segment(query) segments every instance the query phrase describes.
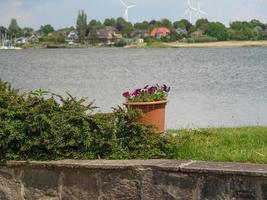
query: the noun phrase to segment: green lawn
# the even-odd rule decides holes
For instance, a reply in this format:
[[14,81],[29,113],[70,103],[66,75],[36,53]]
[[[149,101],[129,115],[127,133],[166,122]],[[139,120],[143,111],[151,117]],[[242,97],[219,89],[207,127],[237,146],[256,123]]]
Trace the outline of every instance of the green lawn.
[[174,158],[181,160],[195,160],[218,161],[231,161],[242,162],[263,163],[267,163],[267,127],[243,127],[241,128],[215,128],[192,130],[169,130],[168,133],[173,135],[173,140],[176,144],[176,150],[174,156]]

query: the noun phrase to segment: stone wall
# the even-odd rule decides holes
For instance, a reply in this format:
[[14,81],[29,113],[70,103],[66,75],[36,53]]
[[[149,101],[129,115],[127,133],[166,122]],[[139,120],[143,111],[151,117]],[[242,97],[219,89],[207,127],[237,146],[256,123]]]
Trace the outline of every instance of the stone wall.
[[183,200],[196,200],[200,199],[215,200],[225,200],[223,199],[240,200],[267,199],[267,165],[242,164],[232,163],[218,163],[191,161],[159,160],[137,161],[139,160],[125,161],[84,161],[64,160],[66,161],[44,162],[9,162],[0,165],[0,200],[108,200],[172,200],[176,199]]

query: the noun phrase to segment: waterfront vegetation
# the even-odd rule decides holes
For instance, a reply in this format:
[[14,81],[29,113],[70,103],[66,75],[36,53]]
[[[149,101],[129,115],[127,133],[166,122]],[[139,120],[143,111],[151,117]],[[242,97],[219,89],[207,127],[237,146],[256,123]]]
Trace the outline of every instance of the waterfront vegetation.
[[[125,21],[122,17],[105,19],[104,22],[92,19],[88,22],[87,16],[84,11],[79,11],[76,23],[76,27],[67,27],[56,30],[49,24],[43,25],[36,31],[29,27],[21,28],[17,23],[16,19],[12,19],[8,29],[12,38],[27,37],[35,35],[39,38],[33,42],[36,43],[31,45],[25,44],[19,44],[25,48],[29,48],[42,47],[48,44],[65,44],[66,47],[83,48],[95,46],[113,46],[118,47],[127,46],[139,48],[153,48],[178,47],[174,45],[171,46],[167,43],[179,42],[180,44],[195,43],[206,43],[220,41],[261,41],[267,39],[267,24],[258,20],[254,19],[250,21],[233,21],[227,26],[222,23],[209,21],[206,19],[198,19],[195,24],[191,24],[188,20],[184,19],[178,20],[173,22],[167,19],[146,21],[133,23]],[[159,35],[155,36],[151,35],[152,30],[160,27],[164,27],[168,29],[169,33],[163,36]],[[65,39],[72,30],[76,33],[77,38],[72,40],[77,45],[66,45],[70,41]],[[105,36],[110,34],[114,36],[105,38]],[[113,32],[106,33],[111,30],[115,31]],[[141,45],[139,39],[142,39]],[[183,47],[191,47],[185,45]]]
[[95,107],[85,99],[78,99],[68,94],[64,97],[41,90],[34,91],[26,94],[14,89],[7,83],[0,80],[0,160],[47,160],[70,159],[166,159],[193,160],[224,161],[252,162],[253,163],[267,163],[267,127],[218,128],[170,130],[163,136],[154,133],[154,128],[141,125],[135,122],[135,118],[140,114],[135,111],[125,109],[118,107],[111,113],[95,113]]

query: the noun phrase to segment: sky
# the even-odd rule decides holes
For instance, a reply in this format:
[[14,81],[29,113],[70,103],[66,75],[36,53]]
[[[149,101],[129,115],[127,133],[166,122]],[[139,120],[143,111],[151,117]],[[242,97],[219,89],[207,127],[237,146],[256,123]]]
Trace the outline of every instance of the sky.
[[[50,24],[56,28],[61,28],[75,26],[78,10],[84,10],[87,14],[89,20],[93,19],[102,20],[111,17],[119,17],[124,15],[124,9],[118,0],[0,0],[0,26],[8,26],[10,22],[11,18],[16,18],[20,27],[32,27],[37,30],[42,24]],[[245,20],[258,19],[267,24],[267,0],[200,0],[201,9],[208,14],[204,17],[209,19],[211,21],[220,21],[227,25],[232,21],[239,20]],[[184,18],[189,18],[185,14],[187,4],[187,0],[124,0],[126,4],[130,5],[134,4],[138,6],[129,10],[129,20],[132,22],[142,21],[147,20],[167,18],[174,21]],[[192,2],[197,0],[191,0]]]

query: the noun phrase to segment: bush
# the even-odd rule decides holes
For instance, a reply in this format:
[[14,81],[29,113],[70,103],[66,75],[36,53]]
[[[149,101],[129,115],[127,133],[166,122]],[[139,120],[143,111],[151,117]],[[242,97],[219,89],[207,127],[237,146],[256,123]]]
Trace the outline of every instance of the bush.
[[154,43],[155,42],[159,42],[160,40],[154,37],[147,37],[146,36],[145,41],[148,45]]
[[114,46],[117,47],[123,47],[127,45],[127,41],[124,39],[118,39],[120,40],[116,41]]
[[226,28],[225,25],[219,22],[212,22],[208,24],[205,30],[205,34],[212,37],[216,38],[220,41],[224,41],[229,39],[229,36]]
[[46,36],[40,39],[41,42],[50,43],[57,43],[55,44],[60,43],[65,43],[65,37],[62,35],[58,33],[54,33],[50,36]]
[[161,40],[163,42],[174,42],[182,38],[181,37],[176,31],[171,31],[170,35],[166,36],[167,37],[162,37]]
[[13,89],[8,83],[5,83],[0,80],[0,160],[44,160],[73,159],[141,159],[166,158],[171,150],[168,139],[153,133],[153,128],[136,123],[135,120],[139,113],[135,111],[118,108],[111,113],[103,114],[105,113],[93,114],[95,108],[91,103],[87,103],[86,99],[77,99],[69,95],[65,98],[61,96],[53,94],[49,97],[44,98],[45,92],[40,90],[26,94],[20,94],[18,90]]

